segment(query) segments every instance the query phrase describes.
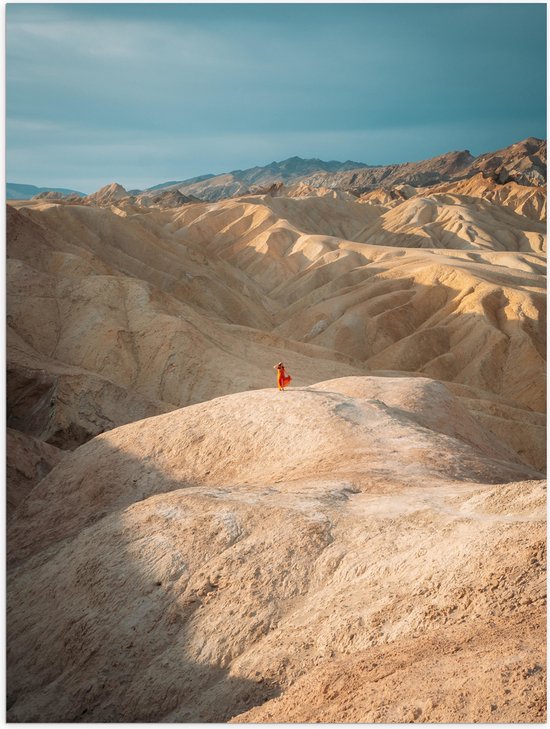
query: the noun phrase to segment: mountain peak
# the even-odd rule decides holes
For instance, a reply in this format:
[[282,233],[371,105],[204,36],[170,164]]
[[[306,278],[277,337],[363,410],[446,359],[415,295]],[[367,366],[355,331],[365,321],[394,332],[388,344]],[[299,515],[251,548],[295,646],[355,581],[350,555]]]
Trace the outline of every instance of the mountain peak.
[[116,182],[112,182],[99,189],[96,194],[121,194],[128,195],[127,190],[123,186]]
[[116,182],[112,182],[104,186],[94,193],[88,196],[84,199],[88,202],[106,203],[113,202],[129,197],[129,193],[123,186]]

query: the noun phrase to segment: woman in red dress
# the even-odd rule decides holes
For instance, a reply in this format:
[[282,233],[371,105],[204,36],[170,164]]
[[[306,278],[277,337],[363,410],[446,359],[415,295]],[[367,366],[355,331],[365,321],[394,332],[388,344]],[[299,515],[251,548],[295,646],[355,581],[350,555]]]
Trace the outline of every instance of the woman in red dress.
[[284,390],[286,386],[291,382],[291,376],[286,373],[284,366],[282,362],[281,362],[274,366],[277,370],[277,384],[279,390]]

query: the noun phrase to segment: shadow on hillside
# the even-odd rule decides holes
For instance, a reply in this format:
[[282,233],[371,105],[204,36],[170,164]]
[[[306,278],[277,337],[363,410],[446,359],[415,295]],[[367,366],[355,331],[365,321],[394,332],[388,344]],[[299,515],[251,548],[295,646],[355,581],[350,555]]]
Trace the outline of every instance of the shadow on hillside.
[[[193,485],[171,479],[145,459],[127,455],[124,473],[141,473],[149,486],[142,487],[139,478],[119,484],[116,475],[107,483],[100,477],[90,486],[94,476],[75,493],[69,486],[56,502],[47,483],[66,483],[56,467],[19,507],[8,534],[7,641],[7,722],[223,722],[280,694],[277,683],[258,672],[253,680],[230,673],[230,658],[212,659],[193,660],[191,647],[197,653],[209,630],[201,621],[201,612],[217,590],[217,585],[187,590],[191,580],[205,571],[231,544],[209,548],[207,539],[200,548],[205,517],[197,514],[191,525],[183,512],[180,525],[177,516],[160,517],[170,506],[149,502],[144,519],[139,516],[140,503],[183,489],[180,501],[184,508]],[[211,631],[210,638],[222,648],[235,625],[231,610],[213,617],[222,626],[220,634]],[[253,628],[257,620],[249,616],[251,638],[245,651],[266,633]],[[100,460],[107,462],[120,450],[105,447]],[[159,565],[166,559],[170,565],[169,576],[158,577]],[[68,455],[60,465],[63,470],[78,457],[78,451]],[[202,637],[195,635],[196,620],[203,630]],[[187,563],[197,563],[186,576]],[[151,543],[159,545],[150,552]]]

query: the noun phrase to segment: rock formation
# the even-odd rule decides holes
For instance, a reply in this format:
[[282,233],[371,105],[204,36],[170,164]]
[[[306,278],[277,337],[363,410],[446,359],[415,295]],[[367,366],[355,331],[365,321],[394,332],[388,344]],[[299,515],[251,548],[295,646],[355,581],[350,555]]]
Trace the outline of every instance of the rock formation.
[[117,183],[113,182],[103,187],[96,192],[85,197],[82,201],[83,204],[106,205],[119,202],[123,200],[133,201],[133,198],[124,187]]
[[502,184],[511,181],[530,186],[544,186],[546,182],[546,169],[547,147],[546,140],[529,138],[506,148],[474,157],[468,150],[452,152],[427,160],[396,165],[378,166],[332,174],[321,172],[302,178],[305,183],[315,186],[325,186],[352,191],[359,194],[379,188],[391,189],[400,184],[406,184],[418,187],[429,186],[452,180],[457,181],[481,174]]
[[135,200],[135,204],[141,206],[153,206],[161,208],[175,208],[191,202],[200,202],[197,197],[183,195],[177,190],[166,190],[158,192],[147,192],[138,195]]
[[60,201],[66,198],[68,196],[65,194],[60,192],[50,191],[44,191],[35,195],[30,199],[35,200],[39,200]]

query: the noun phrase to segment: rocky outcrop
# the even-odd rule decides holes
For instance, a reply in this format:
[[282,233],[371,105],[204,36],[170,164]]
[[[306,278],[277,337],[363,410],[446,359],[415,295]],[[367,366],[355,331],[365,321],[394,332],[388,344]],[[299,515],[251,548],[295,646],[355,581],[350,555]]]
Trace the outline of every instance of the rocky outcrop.
[[199,199],[193,196],[182,195],[178,190],[166,190],[159,192],[149,192],[138,195],[135,200],[136,205],[147,207],[174,208],[190,203],[200,202]]
[[479,172],[500,184],[504,184],[508,182],[515,182],[522,185],[541,186],[546,185],[547,171],[547,141],[531,137],[518,143],[497,152],[480,155],[472,166],[472,170],[474,174]]
[[340,173],[334,175],[322,173],[303,178],[305,183],[315,186],[324,186],[353,191],[359,194],[372,191],[378,188],[390,189],[405,184],[415,187],[425,187],[452,180],[456,181],[469,178],[480,173],[502,184],[510,181],[529,186],[544,186],[546,179],[546,140],[530,138],[503,149],[473,157],[469,151],[453,152],[419,162],[382,166]]

